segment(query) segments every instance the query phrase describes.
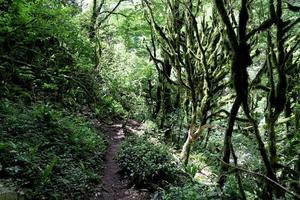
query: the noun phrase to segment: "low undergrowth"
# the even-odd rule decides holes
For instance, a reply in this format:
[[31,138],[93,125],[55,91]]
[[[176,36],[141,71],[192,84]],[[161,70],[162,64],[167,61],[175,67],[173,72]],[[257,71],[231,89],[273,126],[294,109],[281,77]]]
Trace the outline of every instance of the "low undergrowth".
[[[164,200],[205,200],[203,199],[211,200],[218,199],[216,194],[214,194],[210,187],[196,183],[187,182],[187,183],[182,186],[171,186],[167,189],[165,190],[161,190],[160,194],[160,198]],[[210,196],[208,195],[209,193],[208,191],[210,191]]]
[[[213,199],[219,199],[219,192],[214,184],[206,181],[214,176],[213,170],[207,167],[206,162],[207,162],[206,157],[192,155],[190,161],[189,165],[185,166],[180,162],[179,153],[170,146],[162,144],[158,134],[154,134],[147,129],[151,129],[154,127],[147,128],[147,125],[142,135],[134,135],[127,138],[123,141],[117,155],[117,159],[121,168],[124,173],[135,185],[150,188],[153,193],[152,195],[152,199],[161,200],[190,200]],[[203,172],[199,172],[199,169],[203,169]],[[211,158],[211,162],[215,161]]]
[[105,151],[105,142],[85,120],[74,115],[62,109],[49,104],[39,103],[29,106],[19,103],[14,103],[7,101],[0,101],[0,108],[0,185],[10,188],[14,188],[18,193],[23,193],[26,199],[83,199],[92,192],[96,185],[99,185],[99,173],[101,173],[102,162],[102,158]]

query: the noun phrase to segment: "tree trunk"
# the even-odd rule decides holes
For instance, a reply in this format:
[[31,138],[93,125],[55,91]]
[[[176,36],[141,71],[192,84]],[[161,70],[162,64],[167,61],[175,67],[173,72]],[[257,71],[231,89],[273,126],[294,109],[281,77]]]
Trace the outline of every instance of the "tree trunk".
[[161,81],[159,77],[159,81],[156,91],[156,98],[155,107],[152,115],[154,119],[156,119],[161,109],[161,98],[162,100],[161,93],[162,89],[161,85]]
[[[236,178],[238,183],[239,189],[241,195],[241,199],[244,200],[248,199],[246,197],[246,195],[243,187],[242,180],[240,173],[238,169],[235,169]],[[234,162],[235,166],[238,167],[238,159],[235,153],[232,143],[230,144],[231,148],[231,152]]]
[[181,154],[181,158],[183,161],[184,165],[187,165],[188,163],[191,150],[192,145],[194,140],[193,139],[191,132],[191,130],[188,131],[188,136],[182,148]]
[[[233,131],[234,125],[237,115],[237,114],[242,102],[241,101],[237,96],[232,106],[230,113],[227,127],[224,138],[224,143],[223,156],[222,161],[225,163],[229,164],[230,159],[231,139]],[[228,166],[223,164],[223,166],[221,163],[221,171],[218,183],[219,183],[221,189],[223,188],[226,180],[226,174],[228,170]]]
[[192,145],[194,139],[193,137],[193,133],[196,121],[196,114],[197,108],[194,104],[193,106],[192,111],[192,116],[189,129],[188,131],[186,140],[182,148],[181,155],[181,160],[183,161],[184,165],[187,165],[188,163],[189,158]]

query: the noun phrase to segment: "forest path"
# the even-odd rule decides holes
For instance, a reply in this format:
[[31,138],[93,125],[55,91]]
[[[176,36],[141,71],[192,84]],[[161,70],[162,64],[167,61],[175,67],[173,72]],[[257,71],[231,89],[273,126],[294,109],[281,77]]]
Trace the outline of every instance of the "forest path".
[[133,186],[132,187],[129,185],[129,181],[122,179],[119,173],[120,169],[116,160],[115,161],[115,156],[118,148],[121,142],[125,137],[125,129],[129,131],[139,130],[140,124],[133,120],[129,120],[126,122],[126,126],[124,126],[124,122],[120,121],[115,121],[112,123],[102,123],[98,121],[95,124],[98,129],[105,135],[108,143],[107,151],[104,159],[102,183],[103,183],[103,190],[95,195],[93,199],[98,200],[143,200],[147,199],[147,192],[143,192],[138,190]]

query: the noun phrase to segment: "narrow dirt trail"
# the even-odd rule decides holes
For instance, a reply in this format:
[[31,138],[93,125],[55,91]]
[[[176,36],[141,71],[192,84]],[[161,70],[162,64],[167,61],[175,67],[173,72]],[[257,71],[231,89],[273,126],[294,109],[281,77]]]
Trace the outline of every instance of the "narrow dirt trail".
[[[134,187],[129,185],[129,182],[121,178],[119,173],[120,169],[116,160],[114,159],[118,148],[121,142],[125,137],[124,129],[123,125],[121,121],[117,121],[111,124],[101,124],[103,123],[97,125],[98,129],[107,137],[108,147],[107,152],[105,156],[104,163],[104,168],[102,180],[103,186],[103,191],[97,193],[94,199],[97,200],[143,200],[147,199],[147,192],[143,192],[138,190]],[[138,130],[140,126],[138,123],[130,119],[127,124],[126,129],[133,130]]]

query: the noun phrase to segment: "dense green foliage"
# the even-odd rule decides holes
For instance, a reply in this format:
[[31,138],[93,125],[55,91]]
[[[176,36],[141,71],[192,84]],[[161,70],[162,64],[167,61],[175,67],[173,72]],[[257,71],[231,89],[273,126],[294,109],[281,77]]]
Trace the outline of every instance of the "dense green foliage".
[[134,182],[140,186],[146,185],[159,184],[164,184],[164,182],[175,182],[178,171],[177,166],[174,159],[170,153],[166,146],[149,141],[148,137],[142,136],[131,136],[126,139],[122,144],[117,154],[117,159],[125,174]]
[[29,199],[84,199],[93,193],[97,185],[101,185],[102,159],[106,146],[101,134],[92,127],[100,121],[112,121],[117,118],[126,121],[131,118],[142,123],[141,136],[129,136],[123,143],[116,157],[126,177],[135,184],[157,190],[153,192],[154,198],[170,199],[300,199],[300,155],[300,81],[300,20],[299,16],[300,4],[295,0],[226,1],[222,0],[95,0],[91,1],[63,0],[0,0],[0,192],[3,187],[23,194]]
[[207,190],[211,188],[208,186],[201,185],[192,183],[188,183],[183,186],[178,187],[174,186],[172,186],[167,190],[163,190],[161,193],[161,198],[164,200],[177,200],[204,199],[214,199],[218,198],[218,194],[214,194],[213,192],[209,193],[208,192]]
[[82,199],[93,195],[93,191],[101,184],[100,177],[102,169],[102,160],[106,146],[100,132],[96,132],[88,121],[77,114],[84,110],[97,110],[99,114],[110,112],[109,108],[112,107],[112,103],[103,98],[100,93],[100,76],[94,72],[92,44],[89,40],[86,32],[80,25],[79,8],[75,5],[43,0],[37,1],[25,1],[21,0],[11,1],[1,0],[0,5],[0,88],[1,92],[0,107],[0,167],[1,180],[0,180],[1,196],[3,191],[15,191],[29,199]]
[[92,51],[87,37],[83,35],[76,21],[73,17],[75,10],[69,7],[50,1],[23,1],[8,1],[4,4],[0,15],[1,37],[0,41],[1,45],[0,51],[1,55],[1,85],[2,97],[6,97],[12,99],[17,95],[27,101],[32,101],[46,98],[55,101],[62,102],[66,105],[77,103],[90,103],[94,101],[94,78],[91,73],[92,64],[91,57]]
[[95,184],[99,184],[99,175],[101,171],[102,158],[105,151],[105,145],[104,141],[87,122],[80,118],[57,109],[49,104],[44,104],[38,103],[32,106],[25,106],[24,104],[2,101],[0,105],[1,117],[0,116],[1,123],[0,128],[1,134],[0,138],[1,180],[4,181],[4,186],[12,187],[25,194],[28,199],[61,199],[66,198],[70,199],[82,197],[93,191]]

